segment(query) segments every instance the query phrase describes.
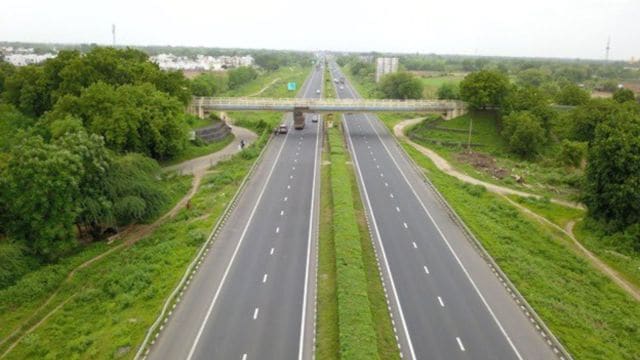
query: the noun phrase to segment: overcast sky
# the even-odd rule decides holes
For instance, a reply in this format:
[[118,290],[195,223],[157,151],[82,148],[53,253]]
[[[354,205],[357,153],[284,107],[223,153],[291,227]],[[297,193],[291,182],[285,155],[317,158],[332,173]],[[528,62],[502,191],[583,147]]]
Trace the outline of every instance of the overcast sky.
[[410,52],[452,54],[582,58],[604,59],[607,37],[611,37],[610,58],[627,59],[640,56],[640,0],[386,0],[335,0],[319,1],[297,0],[211,0],[207,1],[185,0],[176,1],[122,0],[3,0],[0,13],[0,40],[9,41],[82,43],[111,44],[111,24],[116,23],[118,44],[229,47],[315,50],[320,49],[353,51]]

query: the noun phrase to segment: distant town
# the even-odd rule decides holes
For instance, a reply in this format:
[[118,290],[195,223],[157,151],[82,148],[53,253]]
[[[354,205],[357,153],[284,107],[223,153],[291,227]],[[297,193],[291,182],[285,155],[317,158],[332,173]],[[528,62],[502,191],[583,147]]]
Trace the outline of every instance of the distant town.
[[[210,71],[221,71],[242,66],[253,66],[255,61],[252,55],[220,56],[197,55],[192,57],[184,56],[179,56],[169,53],[163,53],[149,57],[151,61],[159,65],[162,70],[187,70]],[[1,46],[0,53],[4,60],[16,66],[23,66],[40,63],[46,60],[57,56],[57,51],[55,48],[52,52],[38,53],[32,48],[5,46]]]

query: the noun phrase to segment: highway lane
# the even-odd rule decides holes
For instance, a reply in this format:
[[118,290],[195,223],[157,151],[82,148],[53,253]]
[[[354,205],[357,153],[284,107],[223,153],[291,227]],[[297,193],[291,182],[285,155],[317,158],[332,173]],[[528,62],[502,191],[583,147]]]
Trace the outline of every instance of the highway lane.
[[[156,359],[234,359],[240,360],[263,359],[310,359],[312,355],[313,331],[313,312],[315,300],[315,241],[317,234],[317,207],[319,183],[318,171],[321,142],[320,123],[312,123],[309,118],[304,130],[294,130],[291,126],[288,135],[278,135],[266,150],[265,156],[236,208],[232,213],[194,279],[151,352],[150,357]],[[323,69],[314,69],[298,96],[320,97],[315,91],[322,88]],[[285,117],[290,126],[293,117],[288,113]]]
[[[401,352],[405,358],[416,359],[553,359],[555,356],[477,252],[466,240],[461,230],[453,223],[435,197],[404,158],[388,132],[376,117],[368,114],[347,115],[344,120],[364,202],[370,217],[374,241],[380,260]],[[359,96],[347,82],[342,89],[337,85],[337,97],[344,98]],[[341,78],[340,69],[332,69],[332,78]]]

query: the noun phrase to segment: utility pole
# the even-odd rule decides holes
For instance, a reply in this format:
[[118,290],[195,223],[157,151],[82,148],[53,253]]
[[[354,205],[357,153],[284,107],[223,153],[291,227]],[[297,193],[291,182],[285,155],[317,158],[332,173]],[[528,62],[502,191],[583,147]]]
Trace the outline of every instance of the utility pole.
[[114,24],[112,24],[112,46],[115,47],[116,45],[116,25]]
[[605,62],[608,62],[609,60],[610,44],[610,37],[608,37],[606,48],[605,57]]

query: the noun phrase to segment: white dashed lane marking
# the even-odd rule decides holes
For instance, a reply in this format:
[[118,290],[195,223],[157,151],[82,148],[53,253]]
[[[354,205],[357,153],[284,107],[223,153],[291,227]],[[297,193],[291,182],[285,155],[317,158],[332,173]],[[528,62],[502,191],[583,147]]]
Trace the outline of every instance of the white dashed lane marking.
[[414,242],[412,242],[413,247],[416,249],[417,249],[417,244]]
[[400,212],[400,209],[397,205],[396,207],[396,211],[399,212]]
[[263,276],[262,283],[266,283],[268,276],[269,275],[265,273]]
[[426,265],[423,267],[426,274],[430,274],[430,273],[427,266]]
[[271,248],[270,251],[270,255],[273,255],[274,253],[274,248]]
[[405,222],[403,222],[403,225],[406,230],[408,227],[407,223]]
[[259,312],[259,308],[256,307],[253,314],[253,319],[256,320],[258,316]]
[[458,337],[456,337],[457,342],[460,348],[460,350],[464,352],[465,350],[464,346],[460,338]]
[[276,229],[276,233],[279,233],[280,230],[278,226]]
[[438,298],[438,301],[441,307],[445,307],[444,303],[441,297],[440,296],[436,297]]

